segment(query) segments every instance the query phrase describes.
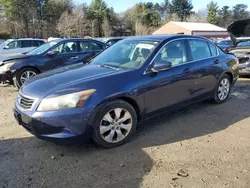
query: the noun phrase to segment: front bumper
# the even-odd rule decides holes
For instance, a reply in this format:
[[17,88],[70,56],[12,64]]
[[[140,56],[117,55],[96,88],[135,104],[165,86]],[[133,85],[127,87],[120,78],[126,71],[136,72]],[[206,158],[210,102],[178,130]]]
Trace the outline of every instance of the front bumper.
[[8,71],[4,73],[0,73],[0,83],[8,83],[13,84],[13,82],[12,75],[10,71]]
[[19,125],[23,126],[27,131],[39,138],[50,141],[55,142],[59,142],[63,140],[70,140],[76,138],[89,138],[91,135],[91,127],[89,121],[90,114],[92,113],[92,108],[78,108],[63,110],[47,112],[27,111],[20,109],[16,104],[14,110],[14,115]]

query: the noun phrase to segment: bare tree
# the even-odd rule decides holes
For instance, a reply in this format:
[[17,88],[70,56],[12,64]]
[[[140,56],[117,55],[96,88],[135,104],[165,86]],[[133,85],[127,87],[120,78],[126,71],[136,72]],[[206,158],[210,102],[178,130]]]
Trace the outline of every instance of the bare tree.
[[105,17],[103,23],[102,27],[104,34],[105,37],[110,37],[112,32],[112,28],[111,27],[108,19],[106,18],[108,17]]

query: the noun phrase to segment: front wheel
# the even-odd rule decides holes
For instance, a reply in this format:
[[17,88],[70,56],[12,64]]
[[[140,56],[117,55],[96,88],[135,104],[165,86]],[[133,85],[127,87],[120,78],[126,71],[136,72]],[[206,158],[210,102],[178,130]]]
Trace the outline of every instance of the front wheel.
[[19,89],[24,83],[25,82],[30,78],[35,76],[39,73],[38,72],[36,69],[32,68],[24,68],[22,69],[17,73],[16,78],[16,84]]
[[118,146],[123,144],[128,141],[135,132],[137,123],[137,116],[135,111],[133,107],[128,103],[122,100],[117,100],[109,102],[101,107],[99,112],[96,114],[94,123],[93,124],[93,138],[95,142],[99,145],[103,147],[110,148]]
[[231,87],[231,83],[230,79],[228,75],[223,75],[221,79],[219,81],[215,91],[214,98],[215,103],[220,104],[220,103],[224,103],[228,98],[230,95]]

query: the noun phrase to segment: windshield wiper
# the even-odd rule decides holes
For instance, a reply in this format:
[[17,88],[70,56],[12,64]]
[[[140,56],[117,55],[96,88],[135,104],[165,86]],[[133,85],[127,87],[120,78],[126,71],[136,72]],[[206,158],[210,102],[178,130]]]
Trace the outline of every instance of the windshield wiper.
[[109,65],[103,64],[102,64],[98,66],[108,68],[115,70],[120,70],[120,69]]

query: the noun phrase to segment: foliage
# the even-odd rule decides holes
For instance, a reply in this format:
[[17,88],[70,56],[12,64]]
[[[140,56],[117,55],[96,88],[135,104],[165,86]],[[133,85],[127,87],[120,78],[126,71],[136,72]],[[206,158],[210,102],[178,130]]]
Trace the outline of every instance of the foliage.
[[217,3],[213,1],[211,1],[207,6],[207,22],[213,24],[217,24],[218,22],[218,16],[217,18],[218,14],[218,10],[219,8]]
[[236,4],[234,7],[224,6],[220,8],[214,0],[207,5],[207,11],[201,10],[193,12],[193,6],[191,0],[165,0],[161,3],[154,3],[150,2],[138,3],[124,12],[119,14],[115,13],[114,9],[106,4],[105,0],[92,0],[90,4],[73,5],[72,0],[0,0],[0,37],[14,36],[21,37],[42,37],[46,38],[51,36],[56,37],[83,37],[88,36],[97,37],[119,35],[131,31],[132,34],[139,35],[151,34],[155,30],[160,27],[166,22],[171,21],[207,22],[218,25],[222,27],[226,27],[232,22],[240,19],[249,18],[248,6],[243,4]]
[[176,14],[178,18],[179,18],[181,22],[186,21],[187,21],[187,18],[191,16],[194,12],[192,11],[193,7],[192,2],[189,0],[172,0],[172,1],[169,5],[170,14]]

